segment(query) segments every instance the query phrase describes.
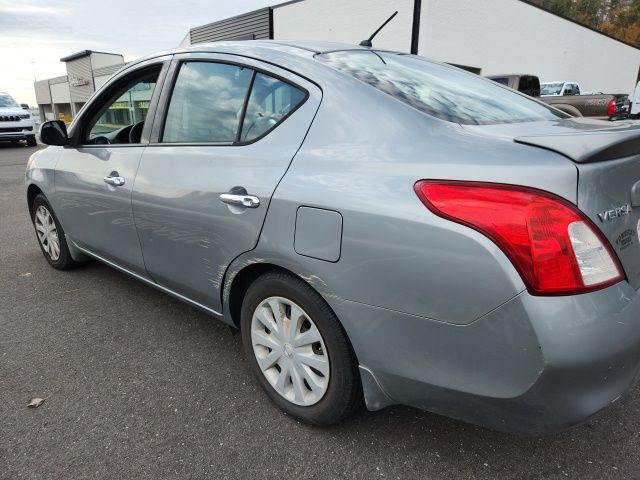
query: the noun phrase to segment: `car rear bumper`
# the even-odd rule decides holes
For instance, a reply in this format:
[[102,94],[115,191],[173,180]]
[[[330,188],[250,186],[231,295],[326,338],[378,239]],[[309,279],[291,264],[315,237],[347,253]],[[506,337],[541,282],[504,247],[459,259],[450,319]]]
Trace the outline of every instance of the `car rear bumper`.
[[[367,340],[356,334],[353,344],[361,364],[371,372],[381,392],[380,398],[388,397],[386,404],[399,403],[413,406],[503,431],[533,435],[556,432],[581,423],[615,401],[637,383],[640,366],[640,296],[626,281],[598,292],[568,297],[536,297],[524,292],[487,315],[466,326],[456,326],[359,305],[358,312],[345,326],[348,332],[355,326],[365,329]],[[364,324],[367,316],[371,319],[368,330]]]

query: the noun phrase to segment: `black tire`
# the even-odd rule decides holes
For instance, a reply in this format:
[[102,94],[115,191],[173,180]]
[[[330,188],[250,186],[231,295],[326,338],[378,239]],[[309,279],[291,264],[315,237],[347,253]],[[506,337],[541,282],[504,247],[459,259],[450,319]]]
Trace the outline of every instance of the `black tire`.
[[11,144],[15,145],[19,143],[20,141],[21,140],[14,139],[12,141],[11,139]]
[[[250,365],[260,384],[274,403],[288,414],[303,422],[314,425],[328,425],[338,423],[354,413],[363,405],[362,389],[357,360],[346,334],[334,313],[321,296],[306,283],[295,276],[282,272],[272,272],[259,277],[249,288],[243,300],[241,315],[241,326],[243,343]],[[323,397],[315,404],[308,406],[302,406],[291,402],[279,394],[269,383],[259,366],[253,349],[251,335],[251,325],[254,311],[266,299],[273,296],[279,296],[294,302],[302,308],[314,322],[320,333],[324,342],[329,360],[329,383]]]
[[31,136],[27,136],[26,140],[28,148],[29,147],[33,147],[37,146],[37,143],[35,135],[29,135]]
[[[33,201],[31,208],[31,216],[38,243],[45,258],[51,266],[59,270],[68,270],[76,267],[79,264],[73,260],[69,251],[64,231],[46,197],[42,194],[38,194]],[[58,258],[54,260],[50,254],[46,250],[39,238],[36,226],[36,213],[41,206],[48,211],[54,221],[60,248],[60,252]]]

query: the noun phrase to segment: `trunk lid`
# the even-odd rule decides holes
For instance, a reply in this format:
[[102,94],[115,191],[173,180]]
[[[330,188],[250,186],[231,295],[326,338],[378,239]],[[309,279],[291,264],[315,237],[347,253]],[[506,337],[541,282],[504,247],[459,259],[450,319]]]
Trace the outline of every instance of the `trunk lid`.
[[517,124],[463,127],[479,134],[495,136],[519,143],[552,151],[562,155],[574,162],[578,171],[577,205],[606,236],[618,256],[630,284],[637,290],[640,286],[640,125],[630,122],[618,122],[614,123],[589,119],[568,119],[558,121]]

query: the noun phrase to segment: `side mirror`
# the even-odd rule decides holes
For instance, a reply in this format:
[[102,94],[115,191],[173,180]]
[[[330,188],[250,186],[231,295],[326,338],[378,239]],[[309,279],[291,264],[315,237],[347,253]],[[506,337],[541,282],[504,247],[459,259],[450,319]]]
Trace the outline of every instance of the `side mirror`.
[[43,143],[49,145],[62,146],[66,145],[68,141],[68,137],[65,123],[59,120],[54,120],[52,121],[47,121],[42,124],[40,128],[40,138]]
[[29,109],[29,105],[24,103],[23,103],[19,105],[22,107],[20,108],[27,110]]

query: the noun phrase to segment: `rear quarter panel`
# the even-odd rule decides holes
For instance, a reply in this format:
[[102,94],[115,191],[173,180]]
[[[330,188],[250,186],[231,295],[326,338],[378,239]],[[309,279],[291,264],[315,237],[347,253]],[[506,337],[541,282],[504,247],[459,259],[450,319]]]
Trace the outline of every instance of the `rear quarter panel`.
[[[313,283],[329,302],[347,300],[459,325],[470,323],[525,290],[522,280],[498,247],[476,231],[435,216],[427,210],[414,193],[414,183],[421,179],[454,179],[499,182],[526,185],[551,191],[575,203],[577,176],[575,167],[567,160],[554,154],[500,139],[482,137],[462,130],[459,126],[433,119],[358,81],[336,74],[324,88],[323,101],[306,140],[274,194],[258,246],[251,254],[255,262],[267,258],[277,263],[282,262]],[[296,210],[302,206],[323,208],[340,213],[343,218],[342,254],[336,263],[298,255],[294,248]]]

